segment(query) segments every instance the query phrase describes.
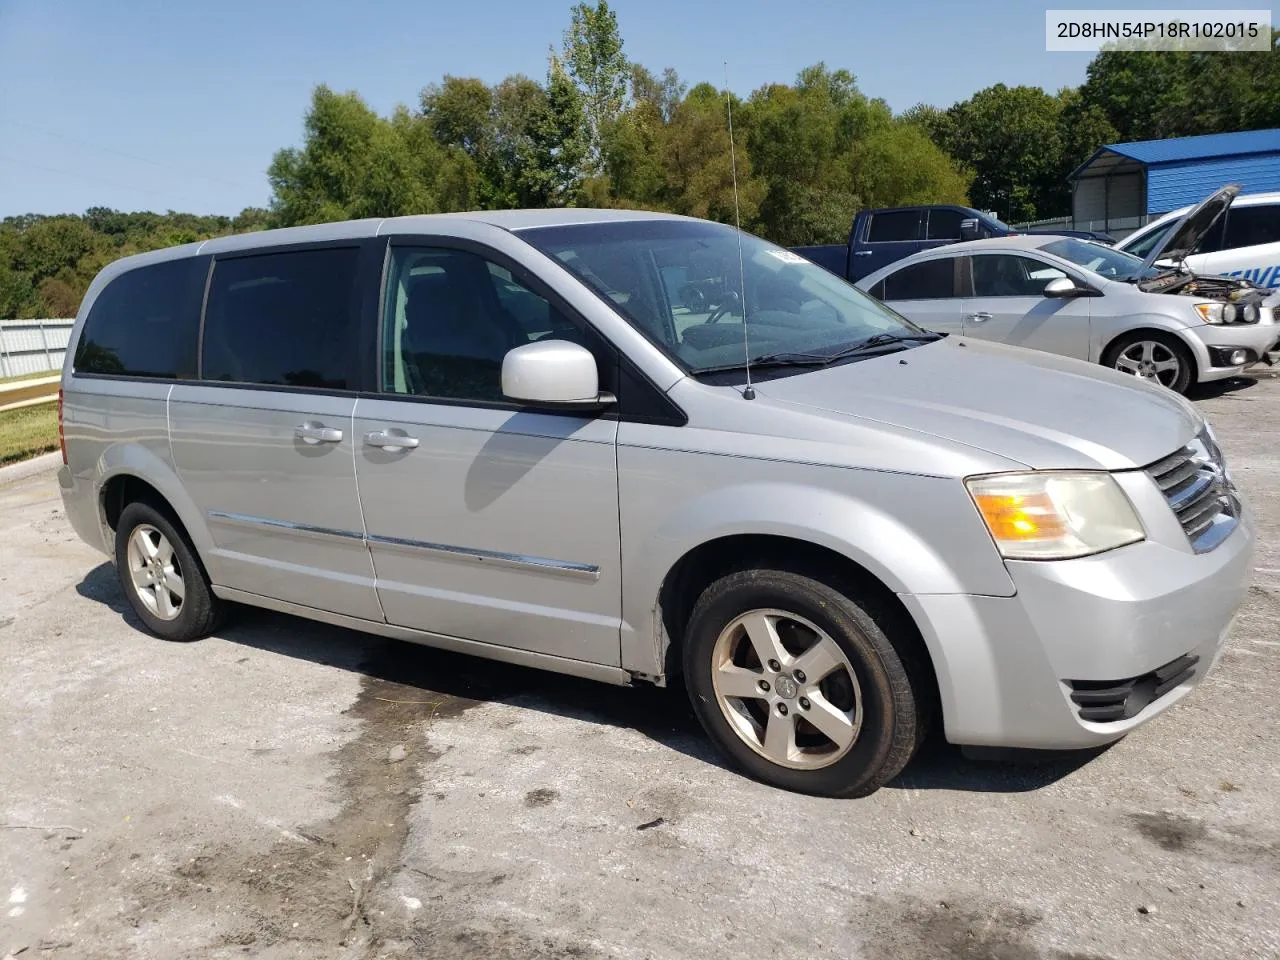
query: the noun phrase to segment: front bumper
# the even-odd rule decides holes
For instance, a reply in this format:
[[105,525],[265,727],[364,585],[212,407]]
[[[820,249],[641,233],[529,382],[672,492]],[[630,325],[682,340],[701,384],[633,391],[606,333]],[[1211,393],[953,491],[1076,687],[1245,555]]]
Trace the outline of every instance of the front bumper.
[[[1196,357],[1198,382],[1207,382],[1240,375],[1249,367],[1275,349],[1280,338],[1280,327],[1268,316],[1256,324],[1200,325],[1189,330],[1189,340]],[[1222,354],[1236,348],[1247,349],[1253,358],[1240,366],[1222,363]]]
[[[1251,577],[1256,535],[1247,512],[1234,532],[1216,549],[1202,555],[1150,540],[1088,558],[1051,562],[1007,562],[1018,594],[1011,598],[964,595],[903,595],[901,599],[915,619],[932,654],[939,682],[947,740],[958,744],[1049,749],[1083,748],[1112,742],[1174,704],[1193,689],[1215,665]],[[1083,720],[1067,681],[1120,681],[1148,674],[1188,654],[1200,658],[1189,676],[1130,718],[1106,722]]]

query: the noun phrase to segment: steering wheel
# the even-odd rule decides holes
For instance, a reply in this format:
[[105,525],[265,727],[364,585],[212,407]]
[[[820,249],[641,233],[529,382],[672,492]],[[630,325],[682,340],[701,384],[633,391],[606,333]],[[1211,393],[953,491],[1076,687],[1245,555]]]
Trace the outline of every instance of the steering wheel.
[[740,296],[734,291],[727,291],[723,300],[717,305],[713,311],[704,322],[704,324],[713,324],[718,322],[720,318],[731,312],[733,307],[740,303]]

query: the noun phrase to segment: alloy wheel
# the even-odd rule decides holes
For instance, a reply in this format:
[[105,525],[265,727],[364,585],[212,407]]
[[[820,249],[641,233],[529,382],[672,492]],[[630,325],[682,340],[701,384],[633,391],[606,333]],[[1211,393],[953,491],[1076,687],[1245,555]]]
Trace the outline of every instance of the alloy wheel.
[[129,537],[127,552],[130,580],[138,597],[149,612],[161,620],[172,621],[180,615],[185,595],[183,576],[171,543],[158,529],[148,524],[139,524]]
[[832,637],[807,619],[780,609],[751,610],[730,622],[718,636],[713,653],[712,682],[719,707],[737,736],[750,748],[773,763],[795,769],[818,769],[836,762],[850,750],[858,738],[863,718],[862,697],[857,677],[845,653]]
[[1179,378],[1181,371],[1181,362],[1178,356],[1166,345],[1157,341],[1144,340],[1133,343],[1123,349],[1116,357],[1113,365],[1116,370],[1159,383],[1167,387],[1172,386]]

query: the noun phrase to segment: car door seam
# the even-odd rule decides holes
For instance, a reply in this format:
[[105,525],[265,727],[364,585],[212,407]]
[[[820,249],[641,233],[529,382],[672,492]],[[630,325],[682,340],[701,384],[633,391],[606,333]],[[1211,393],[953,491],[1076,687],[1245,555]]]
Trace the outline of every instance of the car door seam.
[[361,538],[368,556],[373,579],[374,597],[383,620],[387,620],[386,612],[383,606],[379,586],[377,563],[370,545],[368,527],[363,500],[360,489],[356,429],[357,416],[360,399],[357,397],[351,409],[350,428],[349,435],[351,439],[353,476],[361,525]]

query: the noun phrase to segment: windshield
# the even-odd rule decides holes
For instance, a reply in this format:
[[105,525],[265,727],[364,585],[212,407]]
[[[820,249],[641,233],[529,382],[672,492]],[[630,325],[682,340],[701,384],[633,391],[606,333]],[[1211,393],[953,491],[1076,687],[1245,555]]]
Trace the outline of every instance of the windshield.
[[785,354],[828,355],[879,335],[933,338],[861,291],[796,254],[743,232],[739,264],[739,234],[731,227],[699,221],[641,220],[526,229],[519,232],[520,237],[557,260],[616,308],[629,321],[685,369],[694,374],[740,365],[748,354],[753,360]]
[[1074,238],[1061,238],[1041,247],[1042,251],[1065,259],[1107,279],[1129,281],[1156,275],[1157,271],[1146,268],[1141,258],[1100,243]]

